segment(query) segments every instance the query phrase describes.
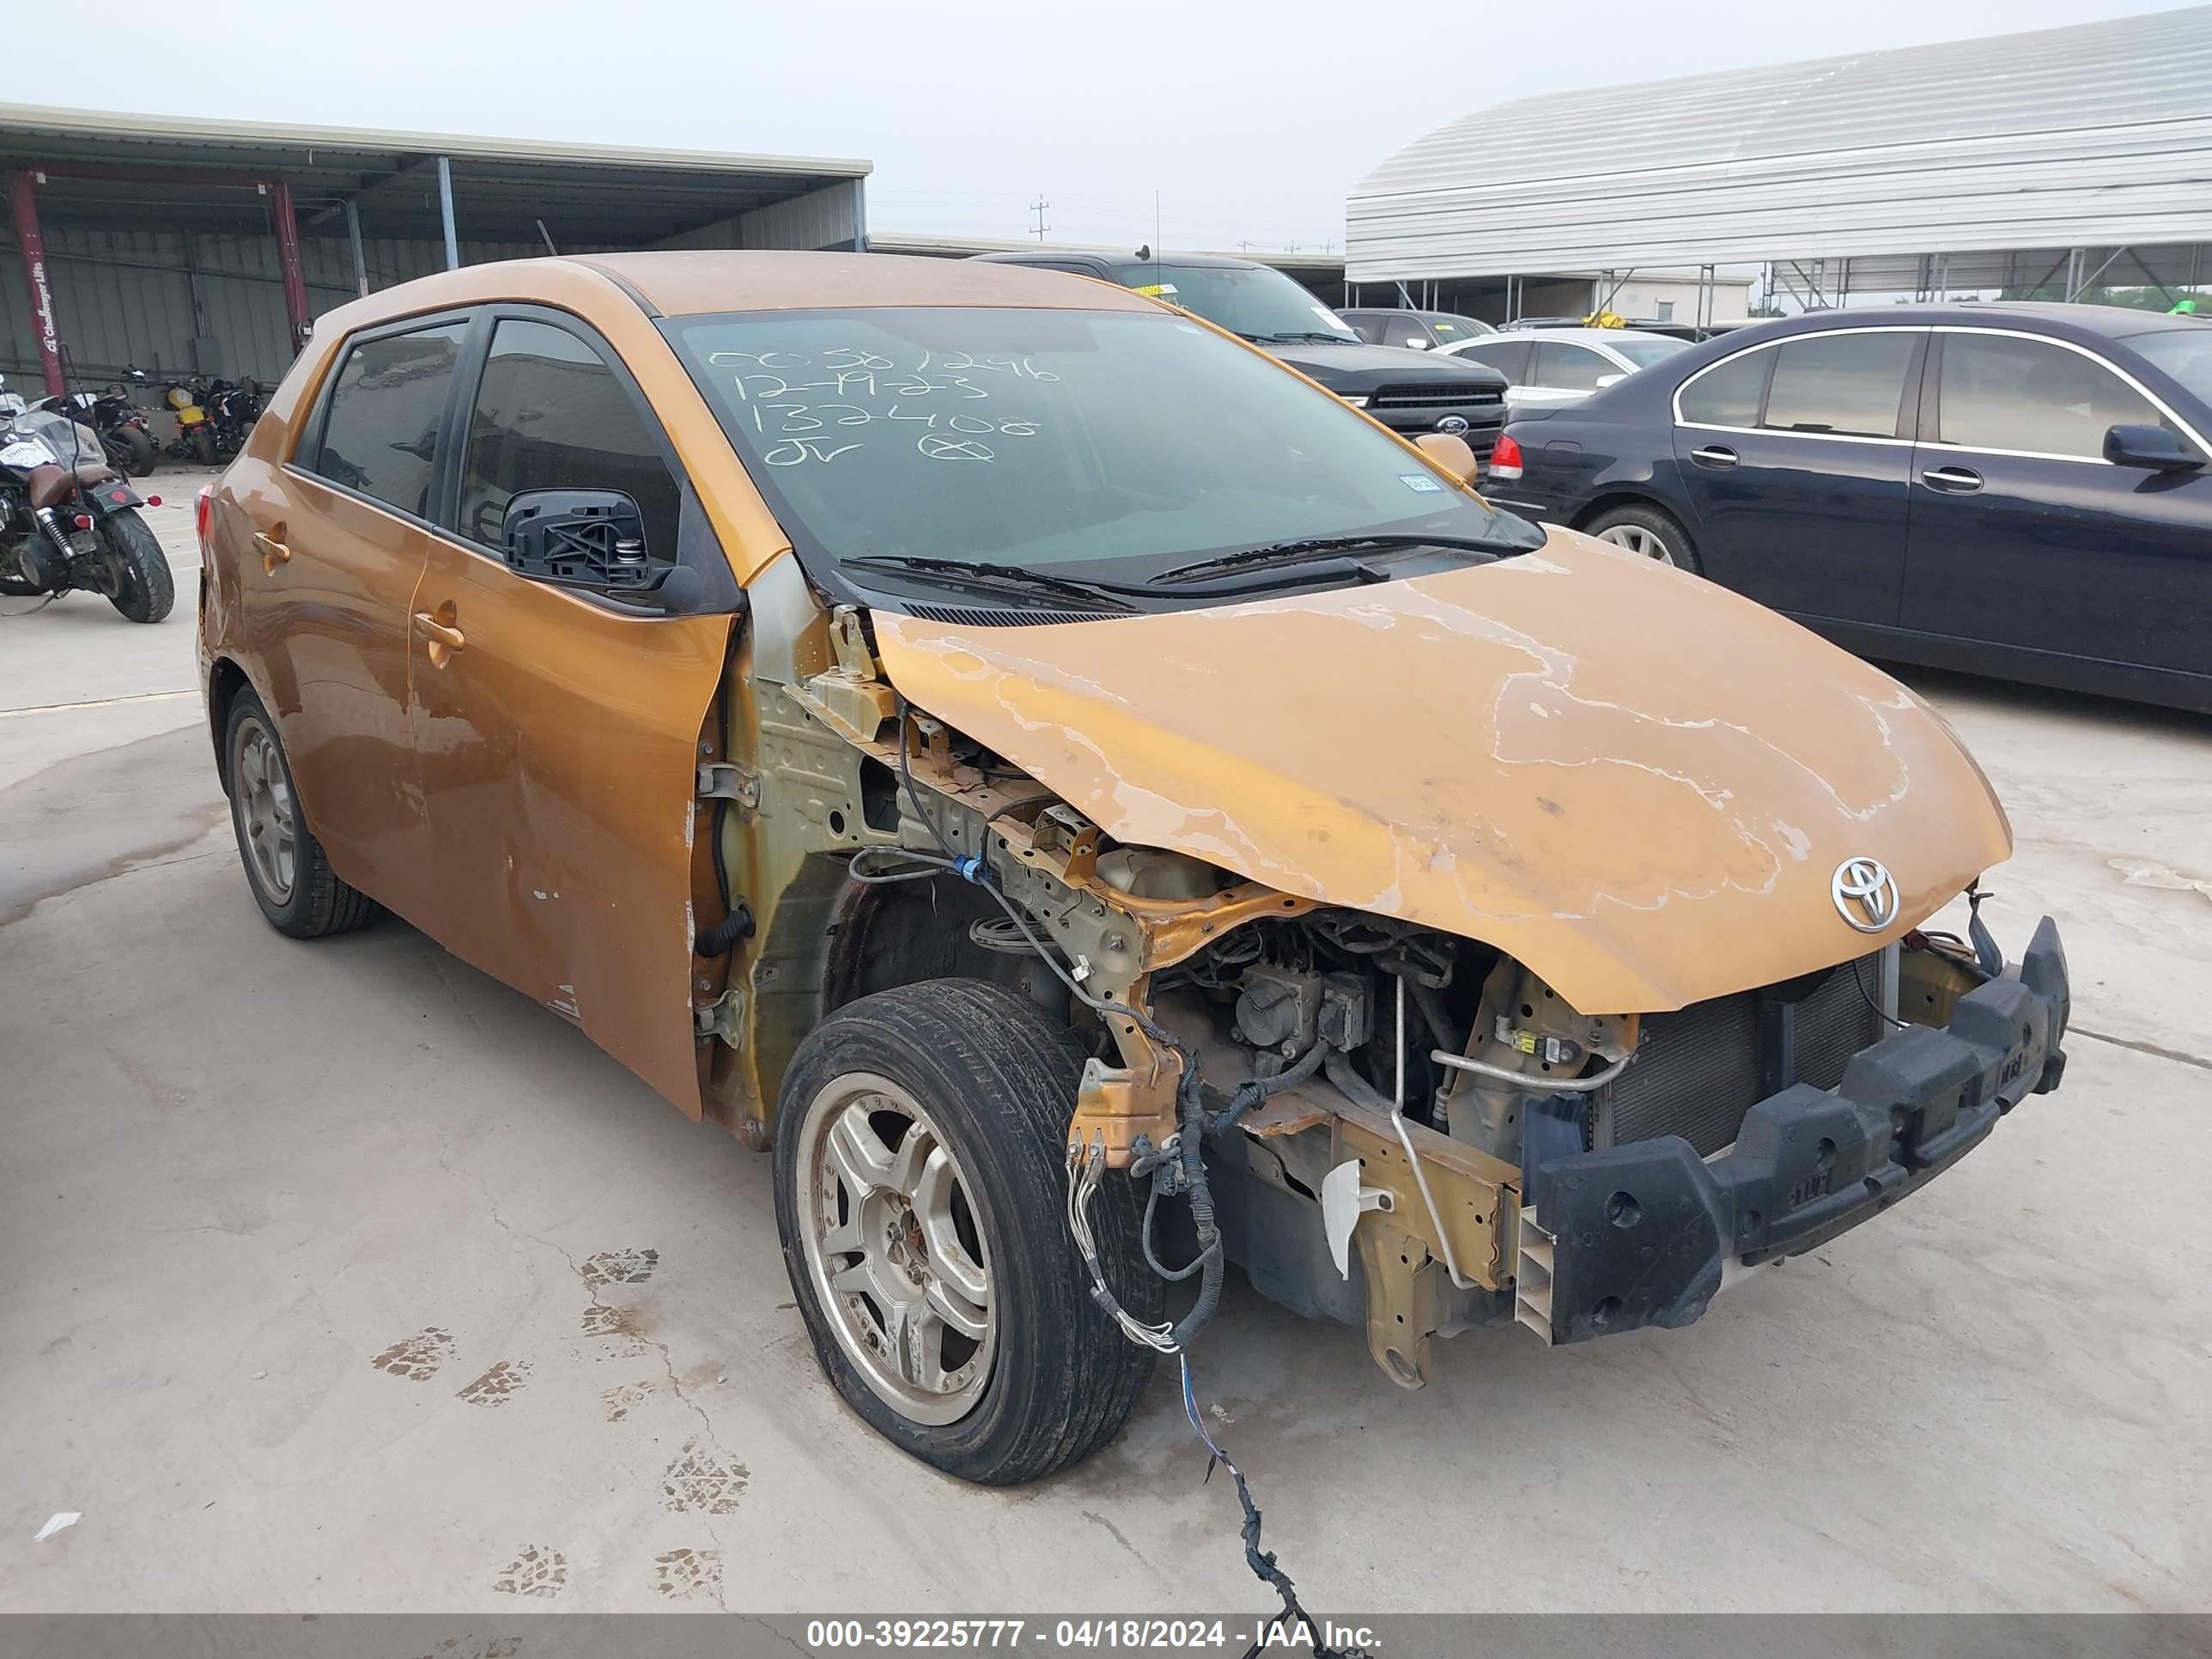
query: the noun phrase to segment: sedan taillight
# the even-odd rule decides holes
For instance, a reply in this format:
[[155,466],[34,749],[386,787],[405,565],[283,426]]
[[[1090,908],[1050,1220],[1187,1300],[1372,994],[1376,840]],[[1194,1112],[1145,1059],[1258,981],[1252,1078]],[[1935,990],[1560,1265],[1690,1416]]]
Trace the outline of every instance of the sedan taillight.
[[1523,458],[1521,447],[1511,435],[1501,435],[1497,441],[1486,471],[1492,478],[1517,479],[1522,477]]

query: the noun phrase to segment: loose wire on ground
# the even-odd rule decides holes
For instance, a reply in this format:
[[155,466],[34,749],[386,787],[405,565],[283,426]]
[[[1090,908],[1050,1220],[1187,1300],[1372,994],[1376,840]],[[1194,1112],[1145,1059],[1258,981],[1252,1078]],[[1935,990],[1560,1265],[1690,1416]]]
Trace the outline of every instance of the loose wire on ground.
[[[1073,1141],[1066,1149],[1067,1225],[1092,1282],[1092,1297],[1133,1343],[1179,1358],[1187,1416],[1212,1458],[1230,1470],[1243,1513],[1243,1534],[1247,1565],[1282,1597],[1286,1619],[1304,1626],[1316,1659],[1367,1659],[1359,1650],[1326,1648],[1273,1553],[1259,1549],[1261,1520],[1243,1475],[1208,1435],[1198,1414],[1188,1356],[1188,1345],[1215,1316],[1223,1289],[1224,1251],[1202,1157],[1203,1139],[1217,1121],[1225,1129],[1270,1093],[1312,1074],[1328,1045],[1320,1042],[1290,1069],[1273,1079],[1251,1080],[1238,1089],[1224,1112],[1209,1116],[1200,1092],[1198,1056],[1188,1045],[1135,1007],[1094,994],[1082,985],[994,879],[982,855],[957,854],[923,807],[910,771],[908,705],[902,696],[897,702],[899,776],[908,803],[927,827],[943,856],[898,848],[868,848],[854,854],[848,869],[876,853],[904,860],[905,867],[892,871],[852,870],[854,880],[878,883],[917,879],[949,871],[988,893],[1075,999],[1101,1015],[1125,1019],[1182,1062],[1177,1085],[1178,1133],[1172,1173],[1189,1203],[1200,1247],[1199,1257],[1177,1276],[1160,1268],[1151,1250],[1149,1205],[1143,1246],[1146,1261],[1170,1280],[1201,1270],[1200,1286],[1194,1306],[1180,1322],[1148,1324],[1128,1313],[1105,1283],[1089,1212],[1106,1169],[1103,1133],[1088,1146]],[[1170,1169],[1154,1169],[1154,1194]]]

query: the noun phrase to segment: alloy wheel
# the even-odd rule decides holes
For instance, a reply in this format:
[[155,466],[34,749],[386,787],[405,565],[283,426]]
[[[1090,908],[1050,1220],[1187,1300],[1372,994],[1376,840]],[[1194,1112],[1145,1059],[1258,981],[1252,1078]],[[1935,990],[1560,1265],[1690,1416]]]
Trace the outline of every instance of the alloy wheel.
[[1669,565],[1676,563],[1672,552],[1663,538],[1647,528],[1638,525],[1623,523],[1610,526],[1599,532],[1597,539],[1621,547],[1636,554]]
[[999,1324],[988,1255],[969,1195],[969,1181],[939,1128],[907,1090],[879,1074],[853,1073],[834,1078],[816,1094],[800,1126],[801,1236],[807,1271],[845,1355],[874,1393],[910,1421],[935,1426],[956,1422],[976,1406],[989,1380]]
[[289,899],[295,878],[297,844],[295,810],[289,787],[271,734],[258,719],[249,719],[241,724],[234,766],[234,801],[246,850],[266,898],[280,906]]

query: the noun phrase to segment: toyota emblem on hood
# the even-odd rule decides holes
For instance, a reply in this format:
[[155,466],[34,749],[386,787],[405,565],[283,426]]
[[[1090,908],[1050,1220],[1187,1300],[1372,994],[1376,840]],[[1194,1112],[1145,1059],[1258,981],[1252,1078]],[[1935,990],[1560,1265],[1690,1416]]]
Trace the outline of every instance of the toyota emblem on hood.
[[1896,882],[1884,866],[1874,859],[1860,857],[1847,860],[1836,869],[1832,882],[1832,896],[1838,912],[1849,925],[1861,933],[1871,934],[1884,931],[1896,920],[1901,902]]

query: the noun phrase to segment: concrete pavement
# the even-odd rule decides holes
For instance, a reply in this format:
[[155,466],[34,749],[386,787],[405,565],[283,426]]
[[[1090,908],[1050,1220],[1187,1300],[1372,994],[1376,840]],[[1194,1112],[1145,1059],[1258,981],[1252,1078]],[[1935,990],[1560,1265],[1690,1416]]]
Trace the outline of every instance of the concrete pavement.
[[[473,973],[403,924],[302,945],[264,926],[239,872],[191,685],[190,489],[167,474],[157,523],[178,562],[179,611],[159,628],[132,628],[85,597],[0,625],[0,1610],[1261,1609],[1269,1598],[1242,1565],[1232,1492],[1206,1469],[1164,1372],[1123,1438],[1064,1478],[1011,1493],[962,1487],[894,1453],[842,1407],[812,1363],[777,1253],[765,1159],[672,1112],[556,1017]],[[1454,1339],[1433,1387],[1407,1395],[1382,1381],[1353,1330],[1300,1322],[1237,1283],[1197,1358],[1199,1395],[1266,1509],[1267,1535],[1313,1609],[2192,1609],[2212,1601],[2212,1243],[2202,1199],[2212,1133],[2212,722],[1936,676],[1915,676],[1972,744],[2008,804],[2021,842],[1988,914],[2014,950],[2045,908],[2065,927],[2077,993],[2067,1087],[2027,1103],[1964,1164],[1899,1210],[1725,1296],[1698,1326],[1547,1352],[1512,1328]],[[33,1543],[50,1515],[75,1510],[77,1523]]]

